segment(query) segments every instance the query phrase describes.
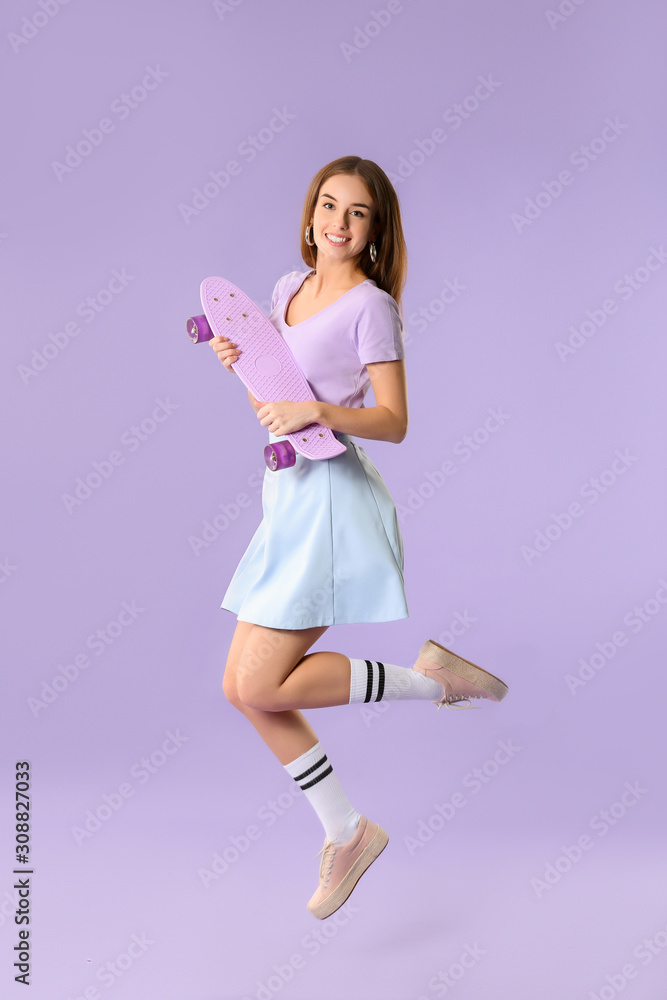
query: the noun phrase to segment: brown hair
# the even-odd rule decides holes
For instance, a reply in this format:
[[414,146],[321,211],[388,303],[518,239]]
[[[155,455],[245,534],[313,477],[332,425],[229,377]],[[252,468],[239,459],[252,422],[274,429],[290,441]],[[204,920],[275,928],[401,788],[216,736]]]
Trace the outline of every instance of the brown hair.
[[317,248],[306,243],[305,231],[313,214],[321,187],[328,178],[338,174],[359,175],[372,195],[376,207],[373,223],[379,230],[375,242],[378,258],[374,264],[370,258],[369,245],[361,252],[358,266],[381,288],[394,298],[402,315],[401,297],[407,274],[407,250],[402,227],[399,202],[396,192],[385,172],[374,161],[355,156],[344,156],[333,161],[321,168],[312,180],[305,199],[302,217],[300,237],[301,254],[304,261],[309,267],[316,268]]

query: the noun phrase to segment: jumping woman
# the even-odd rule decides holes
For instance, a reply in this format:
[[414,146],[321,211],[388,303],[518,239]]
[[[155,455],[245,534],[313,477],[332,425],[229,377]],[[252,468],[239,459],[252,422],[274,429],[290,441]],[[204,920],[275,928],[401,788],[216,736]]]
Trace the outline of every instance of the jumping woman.
[[[391,621],[408,617],[403,574],[403,545],[395,505],[379,472],[355,437],[401,443],[407,434],[408,416],[401,296],[408,266],[397,195],[384,171],[372,161],[349,155],[326,164],[314,177],[306,195],[301,224],[301,254],[309,270],[288,272],[274,287],[269,318],[284,339],[311,386],[316,402],[259,401],[249,392],[250,402],[271,443],[316,421],[333,430],[347,450],[331,459],[311,460],[297,453],[294,466],[264,473],[262,493],[263,517],[233,575],[220,607],[238,615],[223,680],[224,696],[245,716],[304,793],[326,831],[317,887],[307,906],[316,918],[327,918],[345,902],[360,877],[386,846],[389,835],[375,822],[360,814],[348,799],[313,728],[300,710],[385,700],[425,699],[441,707],[469,707],[472,697],[500,701],[509,690],[502,681],[429,639],[423,644],[412,669],[328,651],[307,652],[332,624]],[[228,371],[241,353],[234,343],[218,336],[210,344]],[[364,398],[371,383],[377,405],[365,408]]]

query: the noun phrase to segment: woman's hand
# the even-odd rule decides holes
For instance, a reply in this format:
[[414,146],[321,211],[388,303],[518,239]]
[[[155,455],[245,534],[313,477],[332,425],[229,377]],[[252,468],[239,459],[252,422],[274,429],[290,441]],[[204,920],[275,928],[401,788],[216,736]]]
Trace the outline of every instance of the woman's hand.
[[231,365],[237,361],[241,351],[234,343],[226,340],[222,336],[212,337],[209,343],[215,351],[219,359],[229,372],[234,373]]
[[281,401],[258,403],[253,405],[261,425],[267,427],[270,432],[277,436],[284,435],[297,431],[309,424],[319,422],[319,402],[313,401],[296,402],[284,400]]
[[[319,420],[319,405],[316,401],[296,402],[283,400],[269,403],[258,401],[248,389],[249,400],[262,426],[268,427],[269,431],[278,436],[291,433]],[[211,339],[210,343],[224,367],[230,372],[234,373],[231,365],[236,362],[242,351],[232,342],[219,336]]]

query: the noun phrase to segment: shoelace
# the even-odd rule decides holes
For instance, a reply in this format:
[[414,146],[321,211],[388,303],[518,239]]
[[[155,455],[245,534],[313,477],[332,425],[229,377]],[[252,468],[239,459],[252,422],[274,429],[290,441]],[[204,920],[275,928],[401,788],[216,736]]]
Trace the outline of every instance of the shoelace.
[[[450,709],[466,709],[478,709],[482,706],[472,706],[470,702],[470,698],[481,698],[484,696],[472,694],[465,696],[457,696],[453,694],[451,695],[447,695],[446,698],[438,702],[431,702],[437,706],[438,711],[444,706]],[[467,701],[468,705],[458,705],[458,702]]]
[[[433,701],[432,704],[436,705],[439,711],[443,705],[450,709],[457,709],[462,708],[469,709],[473,708],[478,709],[482,706],[473,706],[469,703],[471,698],[479,699],[485,697],[482,695],[471,694],[467,696],[458,696],[453,693],[447,694],[439,701]],[[468,701],[468,705],[458,705],[458,702]],[[429,676],[427,671],[426,676]]]
[[[321,854],[323,855],[320,866],[319,878],[320,882],[327,886],[338,846],[330,842],[326,841],[323,847],[315,856],[315,860]],[[326,878],[324,878],[324,872],[327,861],[329,862],[326,874]]]

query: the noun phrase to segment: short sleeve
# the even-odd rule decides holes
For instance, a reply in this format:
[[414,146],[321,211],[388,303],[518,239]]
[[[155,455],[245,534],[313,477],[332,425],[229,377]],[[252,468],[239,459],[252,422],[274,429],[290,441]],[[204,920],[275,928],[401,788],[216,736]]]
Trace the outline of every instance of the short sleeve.
[[396,302],[389,294],[382,292],[371,296],[359,314],[355,331],[355,345],[360,362],[363,364],[404,359],[403,332],[403,325]]
[[273,312],[280,298],[284,284],[286,276],[282,276],[277,282],[275,286],[272,294],[271,303],[271,307],[270,311]]

